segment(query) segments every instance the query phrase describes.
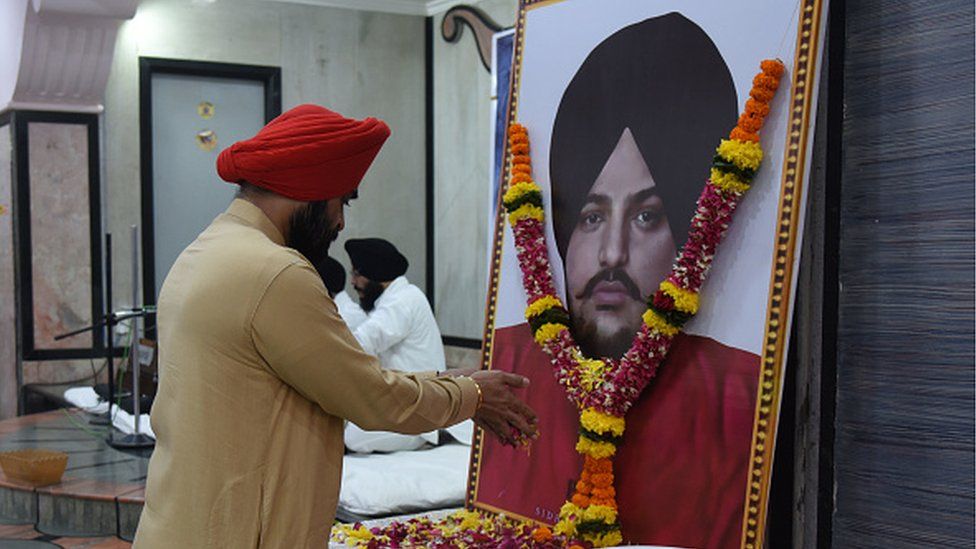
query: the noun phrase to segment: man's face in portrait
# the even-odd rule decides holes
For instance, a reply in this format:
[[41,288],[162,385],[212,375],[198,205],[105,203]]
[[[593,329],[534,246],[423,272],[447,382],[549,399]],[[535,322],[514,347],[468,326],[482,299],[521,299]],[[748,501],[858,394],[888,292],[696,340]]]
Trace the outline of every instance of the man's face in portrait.
[[624,131],[589,191],[572,232],[566,252],[566,274],[568,303],[576,337],[583,351],[589,356],[620,357],[629,347],[641,324],[646,300],[668,273],[676,253],[675,241],[658,187],[628,127]]

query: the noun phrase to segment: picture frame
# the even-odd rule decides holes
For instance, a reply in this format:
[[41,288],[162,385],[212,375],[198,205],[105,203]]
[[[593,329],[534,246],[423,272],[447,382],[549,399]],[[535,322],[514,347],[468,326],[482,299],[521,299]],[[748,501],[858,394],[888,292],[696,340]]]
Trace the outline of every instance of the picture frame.
[[[760,547],[762,543],[787,351],[805,201],[804,187],[808,174],[827,3],[811,0],[776,6],[771,2],[756,2],[748,6],[707,5],[686,7],[672,1],[643,6],[635,2],[597,3],[586,0],[522,1],[519,6],[508,122],[521,121],[529,130],[535,181],[543,188],[546,217],[546,239],[556,285],[566,295],[567,276],[554,228],[549,160],[551,131],[557,114],[557,99],[597,46],[629,25],[675,13],[703,28],[728,66],[736,89],[735,112],[727,131],[745,102],[746,92],[762,58],[780,56],[788,67],[762,138],[768,158],[742,208],[727,237],[716,258],[712,279],[702,291],[703,310],[686,328],[690,335],[718,342],[733,351],[746,351],[742,362],[755,372],[734,379],[748,380],[749,420],[738,435],[736,479],[724,498],[738,501],[740,512],[729,514],[726,531],[707,538],[665,534],[659,537],[647,528],[637,537],[628,537],[628,526],[646,517],[639,512],[621,510],[625,542],[682,546],[720,542],[722,546]],[[561,455],[538,444],[547,436],[544,428],[538,441],[532,443],[529,455],[503,450],[479,430],[472,449],[467,506],[542,523],[555,523],[559,505],[573,489],[557,494],[565,478],[538,481],[547,475],[540,466],[530,476],[513,464],[535,461],[551,463]],[[526,354],[510,352],[523,340],[503,337],[507,330],[517,330],[525,301],[509,229],[501,205],[496,206],[484,338],[483,367],[525,373]],[[735,274],[733,258],[760,240],[751,258],[763,267],[750,270],[751,290],[743,293],[753,308],[741,330],[722,328],[732,323],[737,284],[744,276]],[[548,380],[552,372],[538,373],[548,363],[539,352],[527,374],[533,381],[526,394],[545,426],[551,406],[537,397]],[[651,509],[668,502],[655,500],[652,489],[643,497],[623,497]],[[653,483],[630,474],[631,483],[617,487],[617,494]],[[563,428],[574,411],[565,409],[547,424]],[[571,27],[582,45],[571,45],[557,36]],[[713,36],[720,22],[741,35]],[[707,177],[708,159],[701,163],[698,189]],[[546,489],[550,494],[547,504],[533,504]],[[635,17],[614,19],[615,13],[629,11]],[[707,530],[708,526],[694,525],[683,530]],[[574,451],[570,445],[562,450],[570,456]],[[571,407],[567,399],[555,406]],[[713,135],[714,146],[722,135]],[[639,404],[631,414],[642,412]]]

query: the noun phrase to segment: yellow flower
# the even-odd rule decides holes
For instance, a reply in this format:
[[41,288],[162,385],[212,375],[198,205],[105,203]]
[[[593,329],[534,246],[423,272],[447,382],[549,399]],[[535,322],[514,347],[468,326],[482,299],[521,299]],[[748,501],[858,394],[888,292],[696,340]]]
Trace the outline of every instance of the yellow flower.
[[594,386],[601,382],[606,368],[606,363],[600,360],[588,358],[581,354],[577,347],[572,350],[573,359],[579,364],[582,378],[581,383],[586,392],[592,390]]
[[670,324],[662,317],[652,310],[648,308],[643,315],[644,322],[651,328],[656,329],[663,334],[669,336],[673,336],[680,332],[678,328]]
[[738,193],[744,193],[750,188],[749,184],[741,179],[734,173],[721,171],[712,167],[710,176],[711,182],[716,186],[724,191]]
[[374,537],[371,531],[361,524],[356,527],[350,528],[345,532],[348,538],[357,542],[369,542]]
[[509,221],[513,226],[518,222],[526,218],[531,218],[540,221],[542,221],[544,217],[544,213],[543,209],[530,203],[526,203],[521,206],[509,214]]
[[622,436],[625,428],[625,421],[623,417],[618,417],[603,413],[593,408],[582,409],[580,421],[583,427],[588,430],[599,433],[611,432],[614,436]]
[[482,518],[478,513],[473,511],[461,510],[452,515],[452,518],[459,521],[458,530],[463,530],[476,529],[482,522]]
[[511,202],[532,191],[540,191],[540,188],[535,184],[531,182],[521,182],[510,185],[503,197],[503,202]]
[[586,540],[591,542],[596,547],[611,547],[621,545],[623,541],[622,533],[618,530],[614,530],[603,534],[593,534],[584,536]]
[[597,459],[605,458],[615,455],[616,447],[613,443],[593,441],[582,436],[577,441],[576,449],[579,453],[587,455]]
[[591,505],[581,511],[581,521],[601,521],[607,524],[613,524],[617,519],[617,510],[611,507],[603,505]]
[[679,287],[669,280],[665,280],[660,285],[660,289],[673,299],[677,309],[683,312],[691,314],[697,313],[699,305],[699,300],[698,293],[696,292]]
[[720,144],[717,150],[718,154],[727,161],[731,162],[741,169],[749,169],[754,170],[758,169],[763,157],[763,152],[759,143],[750,141],[743,141],[735,139],[723,139]]
[[563,331],[568,329],[568,327],[562,324],[554,323],[545,323],[535,332],[534,337],[538,344],[543,345],[547,342],[557,337]]
[[556,296],[546,295],[527,306],[525,313],[526,319],[536,316],[549,309],[561,307],[563,306],[561,302]]

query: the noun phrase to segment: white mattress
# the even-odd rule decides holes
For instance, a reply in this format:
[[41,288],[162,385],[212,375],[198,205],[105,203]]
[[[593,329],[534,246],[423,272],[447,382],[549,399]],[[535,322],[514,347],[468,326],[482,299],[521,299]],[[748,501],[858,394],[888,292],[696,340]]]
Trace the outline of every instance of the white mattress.
[[375,517],[460,506],[464,501],[470,446],[456,442],[452,442],[434,448],[385,454],[348,454],[344,456],[343,473],[339,502],[340,516]]

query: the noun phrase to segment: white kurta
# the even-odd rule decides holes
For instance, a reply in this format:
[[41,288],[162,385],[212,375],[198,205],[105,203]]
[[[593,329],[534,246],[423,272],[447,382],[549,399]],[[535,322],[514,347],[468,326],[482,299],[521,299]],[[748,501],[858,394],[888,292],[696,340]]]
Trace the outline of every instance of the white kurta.
[[[374,309],[368,313],[367,319],[353,329],[353,334],[366,352],[379,357],[381,368],[403,372],[442,371],[446,369],[445,355],[440,332],[425,294],[401,275],[388,286],[377,300]],[[433,431],[416,436],[382,432],[367,432],[350,423],[345,429],[345,443],[352,451],[363,452],[408,450],[420,448],[427,442],[437,444],[437,432]]]
[[354,335],[366,352],[380,358],[381,367],[402,372],[441,371],[446,369],[444,350],[439,329],[426,297],[420,289],[410,283],[402,276],[395,279],[384,291],[377,300],[374,309],[368,313],[368,319],[353,330]]
[[351,332],[367,319],[367,315],[358,303],[353,300],[344,290],[335,295],[334,300],[340,315],[346,323]]

